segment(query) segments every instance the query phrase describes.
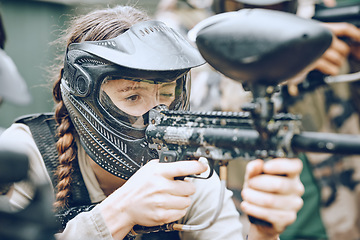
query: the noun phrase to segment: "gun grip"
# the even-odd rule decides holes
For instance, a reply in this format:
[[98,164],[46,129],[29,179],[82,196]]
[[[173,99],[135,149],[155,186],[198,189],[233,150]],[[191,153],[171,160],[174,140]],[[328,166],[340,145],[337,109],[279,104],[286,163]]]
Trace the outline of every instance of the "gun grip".
[[[260,225],[261,226],[272,227],[272,224],[264,220],[262,220],[252,216],[248,216],[249,221],[254,224]],[[280,174],[277,176],[286,176],[288,175],[284,175]]]
[[272,224],[264,220],[259,219],[252,216],[248,216],[250,222],[257,225],[263,226],[272,227]]

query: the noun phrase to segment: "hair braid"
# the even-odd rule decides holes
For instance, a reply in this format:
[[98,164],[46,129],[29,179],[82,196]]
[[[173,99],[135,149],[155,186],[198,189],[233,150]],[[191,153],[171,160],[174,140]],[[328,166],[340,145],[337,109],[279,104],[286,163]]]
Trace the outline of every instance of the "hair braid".
[[63,207],[67,205],[70,194],[71,173],[73,168],[72,165],[73,161],[76,157],[77,151],[77,147],[75,141],[74,134],[74,128],[64,104],[61,96],[60,89],[60,85],[61,79],[60,77],[56,83],[55,83],[53,91],[55,100],[57,104],[55,111],[55,119],[58,124],[58,135],[59,139],[56,144],[57,149],[59,156],[59,165],[55,174],[58,178],[57,190],[56,199],[57,200],[54,204],[54,208],[59,208]]

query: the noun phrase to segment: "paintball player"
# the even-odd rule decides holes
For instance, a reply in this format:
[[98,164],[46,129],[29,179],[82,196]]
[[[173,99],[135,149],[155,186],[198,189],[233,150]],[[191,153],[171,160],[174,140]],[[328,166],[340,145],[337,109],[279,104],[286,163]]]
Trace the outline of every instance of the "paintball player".
[[[175,177],[197,174],[207,171],[207,166],[199,161],[181,161],[170,163],[158,163],[157,156],[147,145],[144,136],[148,111],[159,104],[165,104],[171,109],[187,109],[189,94],[188,84],[190,69],[204,63],[197,50],[161,22],[151,21],[145,13],[129,6],[119,6],[112,8],[93,11],[72,21],[65,37],[66,45],[65,59],[54,84],[53,93],[56,104],[55,115],[39,114],[19,120],[3,133],[0,142],[14,142],[28,148],[32,179],[44,179],[53,184],[56,194],[56,214],[63,227],[57,235],[57,239],[135,239],[133,229],[135,225],[154,227],[176,221],[180,224],[200,224],[209,220],[214,213],[220,189],[220,181],[216,174],[207,180],[195,179],[176,180]],[[252,225],[247,239],[277,239],[279,233],[295,220],[297,211],[302,207],[303,186],[299,180],[302,164],[299,159],[276,159],[265,163],[261,160],[255,160],[248,164],[246,172],[243,207],[244,212],[271,223],[271,227]],[[217,220],[213,225],[202,231],[179,232],[175,231],[144,234],[141,239],[222,239],[242,239],[240,218],[231,199],[231,191],[226,191],[223,207]],[[14,208],[23,208],[32,199],[33,191],[25,181],[14,185],[11,201]]]
[[[359,212],[358,184],[360,180],[358,176],[360,170],[359,161],[359,156],[345,156],[337,154],[319,154],[307,153],[305,156],[311,164],[311,170],[321,192],[320,207],[322,219],[329,239],[358,239],[360,235],[358,224],[360,217]],[[333,83],[321,86],[312,91],[302,91],[297,86],[288,91],[292,97],[285,99],[285,110],[302,115],[304,129],[310,131],[356,134],[360,134],[359,107],[359,81],[354,82],[347,82]],[[328,22],[323,24],[331,29],[335,36],[331,46],[314,65],[315,70],[308,75],[309,82],[321,80],[326,75],[334,78],[344,76],[343,74],[354,73],[360,71],[359,44],[360,29],[344,18],[344,22]],[[338,1],[333,7],[353,4],[358,6],[360,1]],[[283,234],[290,234],[289,230],[296,230],[291,227]],[[302,212],[298,217],[300,222]],[[307,184],[303,181],[305,188]],[[316,75],[313,73],[321,73]]]
[[[325,154],[308,154],[302,156],[304,167],[301,177],[305,187],[304,206],[299,212],[297,221],[281,235],[281,239],[311,238],[320,239],[355,239],[359,238],[358,224],[359,220],[358,211],[358,203],[356,187],[359,180],[357,176],[360,169],[355,157],[348,157]],[[288,93],[289,97],[282,101],[285,108],[281,110],[303,115],[303,126],[305,131],[335,132],[359,134],[359,110],[359,92],[358,82],[325,86],[312,92],[299,93],[296,83],[292,82],[288,85]],[[354,25],[347,22],[339,22],[335,23],[322,23],[330,29],[334,34],[332,45],[312,67],[324,75],[336,76],[342,73],[359,71],[359,50],[360,30]],[[216,13],[235,11],[244,8],[264,8],[289,12],[305,17],[311,17],[314,13],[307,8],[306,1],[268,0],[219,0],[213,2],[213,8]],[[220,108],[225,111],[239,111],[243,103],[251,99],[248,92],[244,92],[240,85],[223,77],[220,83],[219,88],[221,93]],[[239,172],[235,170],[243,168],[240,162],[230,162],[241,166],[237,167],[230,167],[229,180],[229,188],[235,192],[235,201],[242,199],[236,190],[243,177],[236,179]],[[330,7],[336,6],[336,1],[323,1]],[[235,90],[237,94],[243,91],[242,98],[233,99]],[[347,210],[341,210],[346,206]]]

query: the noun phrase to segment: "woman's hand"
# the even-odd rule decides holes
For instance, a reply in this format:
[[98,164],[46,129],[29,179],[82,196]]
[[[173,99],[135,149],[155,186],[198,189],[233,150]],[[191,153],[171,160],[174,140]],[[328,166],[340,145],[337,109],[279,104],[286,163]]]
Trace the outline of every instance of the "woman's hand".
[[301,209],[303,202],[301,197],[304,192],[304,187],[300,180],[299,176],[302,170],[302,162],[298,159],[274,159],[266,162],[259,160],[249,162],[246,169],[244,186],[242,192],[243,201],[241,205],[242,210],[247,214],[266,221],[272,224],[272,227],[269,227],[251,224],[249,235],[249,239],[276,239],[279,233],[283,232],[287,226],[291,224],[296,220],[297,212]]
[[105,221],[114,238],[120,239],[129,232],[134,225],[151,226],[156,226],[175,221],[184,216],[188,208],[191,204],[191,200],[190,196],[195,193],[195,188],[191,181],[174,180],[174,177],[185,176],[193,174],[199,174],[207,170],[207,166],[199,161],[182,161],[171,163],[159,163],[158,160],[152,160],[135,173],[125,184],[113,193],[100,204]]

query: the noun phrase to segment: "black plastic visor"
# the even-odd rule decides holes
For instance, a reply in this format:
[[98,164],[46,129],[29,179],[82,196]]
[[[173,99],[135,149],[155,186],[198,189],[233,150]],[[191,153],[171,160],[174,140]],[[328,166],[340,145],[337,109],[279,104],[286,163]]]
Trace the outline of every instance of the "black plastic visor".
[[73,43],[68,47],[68,51],[75,50],[81,50],[120,66],[133,69],[152,71],[174,71],[188,69],[204,64],[205,61],[196,48],[189,43],[185,38],[171,28],[159,21],[146,21],[134,25],[124,33],[115,38],[106,40],[96,41],[88,41],[80,43]]

